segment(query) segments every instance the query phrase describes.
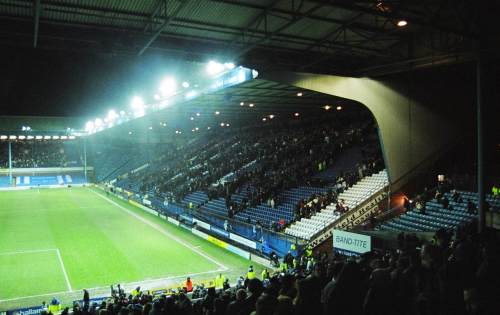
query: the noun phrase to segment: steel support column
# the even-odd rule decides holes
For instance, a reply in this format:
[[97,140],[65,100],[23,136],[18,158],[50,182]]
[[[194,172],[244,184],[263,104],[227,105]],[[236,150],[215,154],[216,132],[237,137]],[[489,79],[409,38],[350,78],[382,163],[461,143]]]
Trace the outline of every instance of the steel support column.
[[484,168],[483,145],[483,114],[482,110],[483,104],[483,90],[482,83],[484,74],[483,63],[480,56],[477,61],[476,70],[476,92],[477,102],[476,106],[477,114],[477,181],[478,203],[478,212],[479,216],[478,221],[478,228],[479,232],[483,231],[485,227],[485,221],[484,202],[485,198],[484,181]]

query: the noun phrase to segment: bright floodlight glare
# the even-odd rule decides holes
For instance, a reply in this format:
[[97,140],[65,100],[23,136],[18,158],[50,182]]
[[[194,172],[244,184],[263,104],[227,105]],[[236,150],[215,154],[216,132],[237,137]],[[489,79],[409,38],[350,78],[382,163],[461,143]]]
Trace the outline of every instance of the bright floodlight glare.
[[199,127],[195,127],[195,130],[198,131],[199,129]]
[[22,140],[26,139],[26,136],[22,135],[21,135],[17,137],[19,138],[18,139]]
[[135,117],[141,117],[145,115],[145,109],[144,102],[141,97],[137,96],[132,97],[131,106]]
[[115,110],[111,110],[108,112],[107,119],[109,122],[113,122],[115,119],[119,117],[119,116],[116,112]]
[[272,113],[270,116],[269,114],[269,118],[272,119],[275,117]]
[[189,82],[185,81],[182,83],[182,86],[185,88],[189,88],[190,85]]
[[[69,137],[64,135],[60,137],[62,140],[67,140],[68,138]],[[28,136],[28,139],[30,139],[30,136]]]
[[129,131],[128,134],[131,135],[132,135],[132,131]]
[[194,117],[190,117],[190,120],[194,120]]
[[152,130],[154,128],[151,126],[150,125],[149,130]]
[[94,128],[94,122],[92,121],[88,121],[85,126],[85,130],[90,133],[93,132]]
[[195,98],[197,95],[198,97],[198,92],[194,90],[190,90],[192,91],[187,92],[185,96],[187,100],[189,100]]
[[196,117],[197,115],[199,118],[200,114],[201,113],[196,113]]
[[398,21],[397,24],[398,27],[403,27],[407,26],[408,22],[406,20],[402,19]]
[[240,102],[240,106],[244,106],[244,102]]
[[221,112],[217,111],[216,110],[215,115],[219,115],[220,113]]
[[251,107],[254,107],[254,105],[255,104],[251,103],[250,102],[249,107],[253,108]]
[[230,70],[235,68],[235,64],[231,62],[227,62],[225,63],[224,64],[225,68]]
[[324,108],[326,110],[330,110],[331,108],[331,106],[329,105],[325,105]]
[[43,139],[43,136],[38,135],[34,138],[36,138],[36,140],[40,140]]
[[338,111],[342,110],[342,106],[337,106],[336,109]]
[[220,123],[220,126],[223,127],[225,126],[225,123],[221,122],[223,123]]
[[228,127],[230,127],[230,124],[228,123],[225,125]]
[[302,92],[298,92],[297,95],[299,97],[303,96],[303,93]]
[[161,93],[164,97],[174,94],[177,88],[177,84],[174,78],[170,77],[166,77],[161,83],[159,89]]
[[214,61],[209,61],[207,65],[206,70],[209,75],[215,75],[223,71],[224,69],[224,65]]
[[295,114],[294,112],[294,116],[297,117],[300,115],[297,111]]
[[267,119],[265,116],[263,119],[262,117],[262,121],[265,121],[263,122],[267,121]]

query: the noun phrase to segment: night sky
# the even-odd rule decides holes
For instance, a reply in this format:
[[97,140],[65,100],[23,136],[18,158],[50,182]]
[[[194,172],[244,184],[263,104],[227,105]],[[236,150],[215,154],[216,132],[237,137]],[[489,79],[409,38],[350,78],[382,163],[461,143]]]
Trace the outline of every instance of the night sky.
[[91,116],[102,115],[112,108],[123,108],[127,107],[132,97],[137,94],[145,97],[152,97],[162,77],[170,73],[183,71],[180,63],[167,57],[149,56],[137,57],[133,56],[127,57],[121,56],[81,54],[65,51],[29,49],[4,50],[1,53],[0,90],[0,115],[73,116]]

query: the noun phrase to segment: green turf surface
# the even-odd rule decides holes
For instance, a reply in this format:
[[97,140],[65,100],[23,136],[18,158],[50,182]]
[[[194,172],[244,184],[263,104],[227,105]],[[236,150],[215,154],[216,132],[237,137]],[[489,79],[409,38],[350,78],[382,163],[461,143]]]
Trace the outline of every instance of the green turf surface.
[[188,231],[170,224],[163,219],[150,214],[114,197],[109,198],[96,189],[82,188],[65,188],[61,189],[36,189],[17,191],[0,191],[0,310],[7,305],[17,306],[46,299],[41,296],[63,291],[78,292],[84,288],[106,287],[111,284],[136,282],[151,279],[193,275],[195,279],[206,279],[212,277],[211,273],[221,269],[227,269],[224,273],[234,277],[244,273],[250,262],[193,235]]

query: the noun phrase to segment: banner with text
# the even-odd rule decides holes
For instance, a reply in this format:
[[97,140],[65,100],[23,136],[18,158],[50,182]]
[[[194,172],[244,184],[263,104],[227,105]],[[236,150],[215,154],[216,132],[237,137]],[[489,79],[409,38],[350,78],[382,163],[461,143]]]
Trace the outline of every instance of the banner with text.
[[371,238],[370,236],[354,233],[341,230],[333,229],[332,233],[333,237],[333,246],[334,252],[350,255],[348,254],[362,254],[371,251]]

